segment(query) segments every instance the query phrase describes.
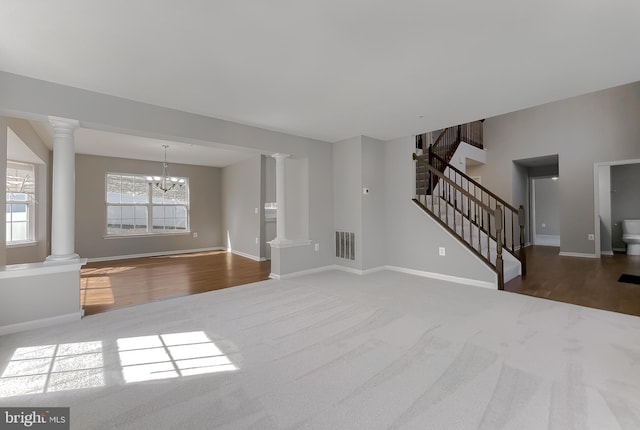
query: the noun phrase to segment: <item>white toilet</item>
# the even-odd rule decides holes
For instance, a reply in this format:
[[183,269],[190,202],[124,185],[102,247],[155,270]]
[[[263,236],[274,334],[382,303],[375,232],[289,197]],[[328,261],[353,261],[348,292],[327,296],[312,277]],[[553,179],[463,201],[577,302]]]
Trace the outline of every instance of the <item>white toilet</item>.
[[622,239],[627,245],[627,255],[640,255],[640,220],[622,220],[622,226],[623,234]]

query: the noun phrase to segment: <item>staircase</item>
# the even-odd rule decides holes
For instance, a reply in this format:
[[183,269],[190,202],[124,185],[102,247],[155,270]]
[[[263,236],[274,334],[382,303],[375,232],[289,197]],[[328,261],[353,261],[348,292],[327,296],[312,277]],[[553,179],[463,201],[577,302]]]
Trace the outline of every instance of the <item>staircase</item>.
[[[481,121],[444,129],[425,155],[413,154],[416,164],[416,197],[412,200],[497,273],[499,290],[504,289],[504,283],[520,275],[526,276],[526,259],[524,249],[524,207],[515,208],[483,186],[449,163],[458,146],[467,140],[471,140],[473,145],[482,148]],[[480,127],[480,132],[475,131],[478,123]],[[425,142],[425,136],[421,135],[420,140]]]

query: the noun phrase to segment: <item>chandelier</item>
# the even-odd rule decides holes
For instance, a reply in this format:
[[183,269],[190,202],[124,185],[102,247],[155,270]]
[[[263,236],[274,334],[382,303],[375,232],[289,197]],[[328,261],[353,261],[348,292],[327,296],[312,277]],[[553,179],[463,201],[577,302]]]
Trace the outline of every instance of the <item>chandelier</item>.
[[162,171],[162,176],[149,176],[146,178],[148,182],[156,187],[166,193],[171,190],[178,186],[182,187],[185,183],[185,179],[183,178],[170,177],[168,173],[167,153],[167,149],[170,145],[162,145],[164,149],[164,159]]

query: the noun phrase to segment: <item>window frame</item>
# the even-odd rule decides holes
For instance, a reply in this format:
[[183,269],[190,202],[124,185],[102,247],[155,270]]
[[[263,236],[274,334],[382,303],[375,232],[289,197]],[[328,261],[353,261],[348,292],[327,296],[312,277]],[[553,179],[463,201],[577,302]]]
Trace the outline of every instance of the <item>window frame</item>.
[[[23,240],[9,240],[13,238],[13,228],[10,228],[10,236],[8,233],[5,238],[5,243],[7,247],[17,247],[30,245],[36,243],[36,212],[37,190],[37,171],[36,164],[22,161],[7,159],[6,164],[7,172],[6,170],[5,180],[8,181],[9,169],[14,168],[18,168],[22,166],[29,167],[31,171],[31,175],[33,179],[33,191],[21,193],[26,195],[26,200],[16,200],[8,197],[9,195],[18,194],[11,191],[6,190],[5,195],[6,199],[5,204],[5,233],[7,225],[15,223],[11,214],[11,220],[7,216],[10,212],[6,211],[9,205],[26,205],[27,220],[18,222],[26,222],[26,228],[27,238]],[[12,164],[17,167],[11,167]]]
[[[153,203],[153,195],[155,187],[153,183],[147,180],[150,175],[132,173],[110,172],[106,172],[104,184],[105,190],[104,198],[105,206],[105,225],[104,238],[120,238],[181,235],[191,233],[190,208],[190,182],[188,177],[174,177],[185,181],[182,186],[186,187],[186,204],[169,202]],[[142,206],[146,208],[146,232],[126,233],[122,231],[115,233],[109,233],[109,207],[137,207]],[[140,179],[145,183],[147,202],[109,202],[108,199],[109,176],[130,177]],[[154,228],[154,215],[153,211],[154,207],[184,207],[186,211],[186,215],[185,219],[186,225],[184,229],[164,229],[156,231]],[[175,220],[183,218],[174,217]],[[135,220],[134,225],[133,229],[135,229]]]

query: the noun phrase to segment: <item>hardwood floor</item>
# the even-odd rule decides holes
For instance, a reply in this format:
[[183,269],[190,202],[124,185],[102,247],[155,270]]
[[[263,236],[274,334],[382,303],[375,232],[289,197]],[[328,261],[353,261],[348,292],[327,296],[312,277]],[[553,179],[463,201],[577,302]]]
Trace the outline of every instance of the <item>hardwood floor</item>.
[[628,256],[624,253],[611,256],[604,256],[600,259],[581,258],[558,256],[559,248],[554,247],[532,246],[526,248],[528,269],[527,278],[517,278],[505,284],[505,290],[507,291],[600,309],[640,316],[640,285],[618,282],[618,278],[623,274],[640,275],[640,256]]
[[270,271],[270,261],[259,262],[224,251],[165,256],[92,263],[87,264],[81,271],[81,303],[85,310],[85,316],[124,307],[168,298],[200,293],[268,279]]
[[[81,302],[87,316],[109,310],[174,297],[200,293],[269,279],[270,262],[258,262],[223,251],[113,261],[87,264],[81,271]],[[618,278],[623,274],[640,275],[640,256],[629,256],[621,254],[594,259],[558,256],[559,248],[552,247],[532,246],[527,248],[528,274],[526,278],[517,278],[505,284],[506,291],[611,311],[640,316],[640,285],[618,282]]]

